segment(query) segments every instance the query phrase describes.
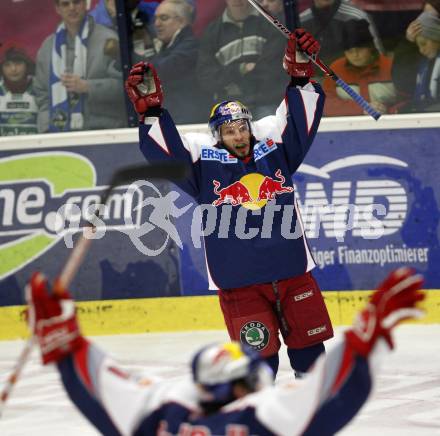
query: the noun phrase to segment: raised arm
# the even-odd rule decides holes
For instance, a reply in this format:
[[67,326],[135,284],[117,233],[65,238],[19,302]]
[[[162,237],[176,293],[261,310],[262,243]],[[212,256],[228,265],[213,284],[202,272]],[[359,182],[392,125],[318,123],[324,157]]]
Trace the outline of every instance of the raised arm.
[[37,340],[41,353],[43,364],[56,364],[60,374],[61,380],[68,395],[75,405],[91,423],[105,436],[133,434],[142,421],[146,419],[151,411],[160,404],[161,399],[165,397],[163,388],[160,383],[155,383],[151,380],[135,377],[123,370],[97,347],[82,336],[77,321],[74,303],[67,291],[54,285],[55,291],[49,292],[46,279],[39,272],[32,277],[26,291],[28,304],[28,323]]
[[162,107],[164,97],[159,77],[153,65],[149,63],[138,62],[131,70],[125,86],[128,95],[139,117],[139,133],[140,149],[148,161],[181,161],[187,163],[191,169],[188,178],[176,184],[193,197],[197,197],[199,193],[200,167],[199,168],[200,148],[198,142],[181,137],[168,111]]
[[320,45],[311,34],[306,32],[302,29],[298,29],[291,35],[287,45],[283,61],[283,66],[290,78],[290,82],[287,88],[285,98],[278,108],[274,117],[267,117],[255,123],[259,137],[271,136],[274,141],[283,145],[291,173],[295,172],[304,159],[312,143],[318,129],[324,107],[325,95],[320,85],[310,80],[314,72],[312,62],[305,58],[297,49],[298,48],[310,55],[317,55],[320,49]]

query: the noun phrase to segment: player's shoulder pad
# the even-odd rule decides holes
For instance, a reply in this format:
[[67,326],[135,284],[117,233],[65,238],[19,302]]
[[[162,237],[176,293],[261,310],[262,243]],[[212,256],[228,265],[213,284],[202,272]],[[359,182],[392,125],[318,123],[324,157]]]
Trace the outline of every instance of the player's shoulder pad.
[[273,136],[273,132],[277,124],[277,120],[275,115],[271,115],[260,119],[257,121],[253,122],[253,133],[255,138],[257,142],[259,142],[269,137]]
[[189,132],[181,135],[182,141],[184,146],[191,155],[192,162],[196,162],[200,157],[202,148],[209,147],[214,147],[216,142],[212,135],[207,133],[195,132]]

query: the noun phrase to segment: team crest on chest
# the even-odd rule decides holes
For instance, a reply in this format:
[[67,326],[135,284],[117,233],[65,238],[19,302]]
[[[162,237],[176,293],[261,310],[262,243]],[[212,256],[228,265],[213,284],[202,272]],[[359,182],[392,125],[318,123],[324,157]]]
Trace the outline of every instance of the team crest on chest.
[[260,351],[267,347],[269,341],[270,335],[269,331],[266,326],[262,322],[256,321],[251,321],[246,323],[241,327],[240,332],[240,341],[244,344],[249,346],[255,350]]

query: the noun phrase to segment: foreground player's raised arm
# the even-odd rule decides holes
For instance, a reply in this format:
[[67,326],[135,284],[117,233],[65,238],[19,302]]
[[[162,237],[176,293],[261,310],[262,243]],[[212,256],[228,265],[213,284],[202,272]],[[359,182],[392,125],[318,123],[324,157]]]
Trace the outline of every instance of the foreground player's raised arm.
[[149,394],[147,383],[142,384],[128,373],[122,370],[104,353],[97,347],[88,341],[83,347],[58,363],[58,367],[64,387],[71,400],[89,421],[102,433],[106,435],[132,434],[139,411],[146,402]]
[[190,403],[191,393],[188,393],[188,384],[184,382],[176,382],[171,385],[162,381],[131,374],[122,368],[92,343],[88,342],[83,347],[58,363],[61,378],[67,393],[76,406],[83,414],[103,435],[128,435],[135,434],[139,426],[154,423],[153,414],[168,401],[175,401],[177,397],[182,404]]
[[[278,385],[269,390],[255,401],[256,417],[262,424],[275,434],[282,435],[323,435],[332,434],[339,429],[355,415],[368,396],[371,386],[371,380],[368,362],[362,358],[355,358],[353,354],[347,353],[346,343],[340,343],[329,352],[327,356],[319,359],[312,370],[305,379],[282,385]],[[352,389],[356,390],[356,398],[352,398]]]
[[[107,435],[132,434],[138,422],[151,412],[152,408],[160,405],[164,396],[157,395],[157,389],[160,384],[134,377],[122,370],[107,356],[81,334],[76,314],[74,301],[60,280],[56,280],[53,288],[49,288],[47,280],[43,274],[35,272],[26,288],[26,299],[28,303],[28,325],[39,347],[43,364],[56,364],[66,391],[73,402],[78,408],[101,433]],[[160,392],[166,394],[163,388]]]

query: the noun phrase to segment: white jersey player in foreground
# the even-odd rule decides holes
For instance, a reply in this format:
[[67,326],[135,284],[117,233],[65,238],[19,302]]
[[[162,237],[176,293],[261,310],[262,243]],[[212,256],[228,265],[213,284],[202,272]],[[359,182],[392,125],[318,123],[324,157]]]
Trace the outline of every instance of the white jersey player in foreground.
[[346,332],[338,345],[319,358],[306,377],[293,383],[274,385],[270,368],[259,355],[235,342],[205,346],[192,358],[192,376],[184,376],[178,381],[140,379],[119,368],[108,356],[81,335],[76,319],[74,303],[66,290],[57,289],[56,295],[48,292],[47,282],[40,272],[34,275],[27,289],[29,326],[38,340],[44,364],[56,363],[67,393],[78,408],[100,432],[106,435],[179,435],[183,436],[224,435],[236,436],[257,435],[331,435],[343,428],[358,412],[370,393],[377,366],[371,364],[375,357],[394,348],[390,332],[402,320],[419,317],[423,314],[415,305],[426,297],[421,289],[422,277],[408,268],[400,268],[392,273],[377,289],[351,329]]

